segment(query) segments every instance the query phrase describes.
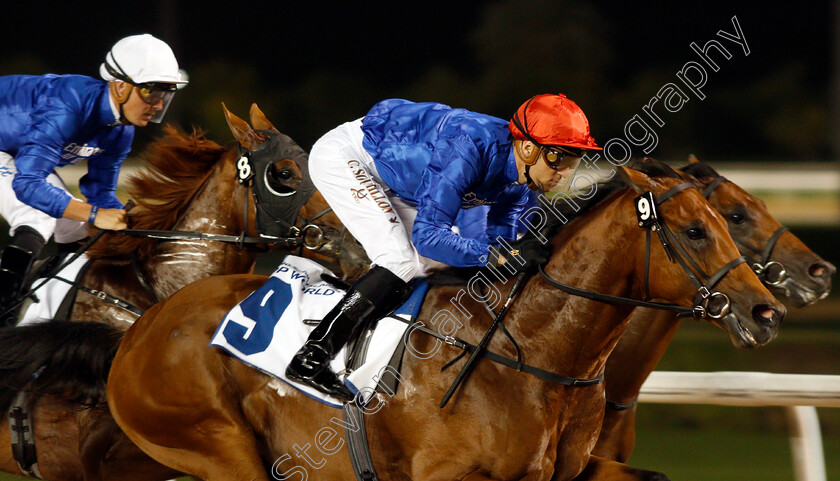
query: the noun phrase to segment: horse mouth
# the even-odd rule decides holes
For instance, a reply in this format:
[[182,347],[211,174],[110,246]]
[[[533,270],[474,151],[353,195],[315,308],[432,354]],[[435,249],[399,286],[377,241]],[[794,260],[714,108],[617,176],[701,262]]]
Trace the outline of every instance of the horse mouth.
[[770,286],[770,290],[775,294],[787,297],[796,307],[805,307],[827,297],[830,292],[830,284],[824,286],[821,293],[819,289],[815,290],[807,287],[797,282],[792,278],[788,278],[783,282],[774,286]]
[[722,318],[725,329],[729,334],[731,340],[736,347],[743,348],[752,348],[758,346],[758,343],[753,335],[741,322],[735,315],[731,313]]
[[721,319],[724,328],[728,333],[732,342],[736,347],[749,349],[761,346],[771,341],[777,335],[780,315],[768,305],[757,305],[752,310],[751,320],[743,320],[733,313],[729,313]]

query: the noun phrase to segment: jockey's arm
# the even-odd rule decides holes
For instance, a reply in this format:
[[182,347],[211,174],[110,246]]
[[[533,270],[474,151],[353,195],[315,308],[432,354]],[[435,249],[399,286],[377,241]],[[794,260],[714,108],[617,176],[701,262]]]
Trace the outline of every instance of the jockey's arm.
[[520,218],[529,206],[533,205],[531,193],[530,189],[524,188],[513,187],[506,191],[504,196],[498,199],[497,203],[491,205],[487,217],[487,236],[491,243],[499,243],[496,239],[500,237],[505,240],[509,241],[516,240],[520,221]]
[[[74,199],[65,191],[50,184],[46,179],[59,166],[63,147],[73,135],[77,116],[67,108],[55,108],[48,111],[43,112],[38,121],[30,125],[28,141],[18,152],[15,158],[15,164],[18,171],[12,183],[14,193],[20,201],[55,218],[66,218],[79,221],[89,221],[92,205]],[[125,228],[125,214],[120,203],[115,200],[98,212],[94,224],[99,228],[116,230]],[[116,175],[114,175],[112,191],[115,191]],[[118,163],[115,171],[119,170]]]
[[[99,208],[94,217],[93,225],[100,229],[109,230],[121,230],[127,228],[126,213],[122,208]],[[93,205],[73,199],[71,199],[62,217],[78,221],[89,222]]]
[[475,161],[479,155],[474,143],[467,137],[442,139],[435,149],[436,158],[432,160],[424,174],[416,193],[418,203],[417,214],[412,232],[412,240],[421,255],[454,267],[483,266],[487,261],[488,243],[462,237],[451,230],[461,207],[461,200],[470,187],[481,180]]

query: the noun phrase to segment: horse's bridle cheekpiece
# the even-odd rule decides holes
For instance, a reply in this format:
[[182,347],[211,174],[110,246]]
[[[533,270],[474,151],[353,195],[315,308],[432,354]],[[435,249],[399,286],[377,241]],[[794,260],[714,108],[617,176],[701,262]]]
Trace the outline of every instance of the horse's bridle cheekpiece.
[[[571,294],[602,302],[647,307],[677,312],[678,317],[684,317],[720,319],[729,314],[730,300],[726,294],[713,290],[715,285],[731,270],[738,265],[747,261],[744,255],[740,256],[727,263],[711,276],[707,275],[691,258],[681,244],[676,236],[665,224],[657,212],[657,207],[675,195],[687,189],[696,188],[688,182],[677,185],[658,197],[651,192],[645,192],[633,200],[640,227],[646,229],[646,247],[644,285],[645,297],[643,301],[598,293],[560,283],[546,274],[541,265],[539,270],[542,277],[550,285]],[[649,278],[651,243],[651,232],[656,232],[670,261],[679,263],[683,270],[697,289],[693,302],[693,307],[686,307],[670,304],[650,302]]]
[[[788,230],[786,226],[781,226],[770,236],[764,249],[760,250],[746,244],[735,236],[733,239],[737,244],[758,256],[758,259],[752,258],[749,261],[750,266],[762,282],[771,287],[777,287],[784,283],[788,278],[787,272],[783,264],[775,261],[769,261],[775,246],[782,234]],[[728,180],[723,176],[719,176],[706,186],[702,192],[703,196],[708,199],[720,184]]]

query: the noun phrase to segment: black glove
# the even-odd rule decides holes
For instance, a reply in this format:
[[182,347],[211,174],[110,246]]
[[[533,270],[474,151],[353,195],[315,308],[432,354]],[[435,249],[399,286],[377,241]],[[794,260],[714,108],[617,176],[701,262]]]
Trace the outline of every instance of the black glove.
[[527,235],[518,240],[498,246],[490,246],[490,251],[487,264],[509,271],[512,275],[527,271],[535,271],[537,266],[545,264],[549,260],[551,252],[549,245],[545,244],[538,239],[529,235]]

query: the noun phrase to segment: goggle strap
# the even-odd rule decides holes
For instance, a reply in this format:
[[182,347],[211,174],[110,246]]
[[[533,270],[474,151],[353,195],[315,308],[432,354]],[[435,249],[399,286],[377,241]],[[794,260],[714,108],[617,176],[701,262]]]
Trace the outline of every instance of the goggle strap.
[[[104,64],[107,72],[119,80],[127,82],[134,85],[133,80],[125,72],[116,60],[111,50],[109,52]],[[112,66],[108,60],[109,55],[112,62],[113,62],[116,67]]]

